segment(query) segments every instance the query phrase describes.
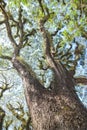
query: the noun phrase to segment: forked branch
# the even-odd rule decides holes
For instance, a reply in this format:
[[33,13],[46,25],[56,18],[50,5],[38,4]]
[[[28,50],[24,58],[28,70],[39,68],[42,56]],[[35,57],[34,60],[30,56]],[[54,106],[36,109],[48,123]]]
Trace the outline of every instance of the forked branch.
[[48,20],[50,16],[51,15],[47,15],[43,17],[40,21],[40,30],[43,36],[44,40],[45,51],[46,59],[48,63],[48,64],[53,70],[58,78],[58,82],[61,82],[62,80],[62,73],[64,76],[65,73],[62,66],[60,62],[56,63],[51,53],[52,41],[52,35],[45,29],[44,25]]
[[2,98],[5,91],[9,90],[12,86],[10,86],[10,85],[7,80],[7,79],[3,74],[2,72],[1,76],[3,77],[4,81],[0,81],[1,84],[0,89],[1,90],[0,93],[0,98]]
[[1,3],[0,8],[4,16],[5,20],[4,20],[6,27],[8,36],[14,48],[14,50],[17,46],[16,42],[13,37],[10,24],[9,21],[9,19],[4,7],[3,6]]

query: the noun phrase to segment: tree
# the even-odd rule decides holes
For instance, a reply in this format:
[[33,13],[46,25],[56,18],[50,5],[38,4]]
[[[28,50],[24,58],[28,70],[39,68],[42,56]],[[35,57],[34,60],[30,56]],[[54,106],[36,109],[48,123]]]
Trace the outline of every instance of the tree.
[[[85,20],[84,16],[86,17],[85,10],[87,8],[85,5],[85,1],[81,2],[81,3],[76,0],[74,2],[70,1],[68,3],[64,0],[62,4],[60,1],[52,2],[47,1],[48,3],[43,2],[38,0],[37,2],[31,1],[30,2],[29,8],[31,5],[37,7],[35,11],[32,10],[33,18],[33,22],[29,21],[24,15],[23,4],[20,4],[20,0],[17,4],[18,8],[18,12],[17,19],[15,19],[14,14],[12,14],[10,9],[7,10],[7,6],[5,2],[1,0],[1,3],[0,8],[2,13],[2,17],[3,17],[0,23],[0,25],[5,24],[8,36],[10,40],[12,52],[7,55],[3,54],[3,51],[0,55],[0,59],[1,58],[5,60],[9,60],[13,65],[13,66],[21,76],[24,86],[26,99],[30,112],[34,129],[37,130],[65,130],[82,129],[82,130],[87,128],[87,110],[82,104],[76,93],[75,88],[75,81],[73,77],[77,63],[77,62],[80,58],[81,54],[82,54],[83,46],[79,45],[76,40],[76,37],[82,33],[82,34],[86,39],[87,37],[85,28],[86,20],[83,24],[83,20]],[[32,68],[31,65],[26,62],[23,57],[21,53],[21,50],[27,46],[31,46],[29,39],[33,37],[39,33],[41,37],[42,36],[44,47],[43,58],[45,62],[46,59],[46,68],[44,68],[42,63],[39,59],[40,64],[42,67],[40,68],[47,70],[49,67],[53,74],[53,79],[48,89],[44,87],[43,83],[39,80],[36,74]],[[59,12],[61,13],[62,21],[65,20],[61,24],[61,20],[54,23],[57,23],[57,28],[58,29],[53,32],[49,31],[49,27],[51,26],[52,19],[53,20],[57,19],[57,14],[59,10],[52,10],[53,6],[57,9],[59,2],[62,7],[66,7],[69,12],[68,15],[66,10],[65,14],[65,16],[63,11]],[[72,58],[71,60],[72,47],[71,40],[75,40],[77,46],[73,54],[75,54],[75,58],[73,62],[73,67],[67,65],[69,61],[71,64]],[[56,47],[54,47],[53,40],[53,39],[57,34],[59,31],[62,33],[63,39],[63,41],[60,36],[60,40]],[[39,27],[37,28],[32,28],[32,24],[36,21],[40,21],[35,25]],[[66,52],[65,52],[64,48],[69,41],[69,48],[68,48]],[[30,24],[30,30],[25,29],[26,24]],[[68,27],[68,32],[66,29],[62,31],[63,27]],[[80,20],[81,20],[79,24],[78,22],[77,15]],[[75,32],[74,28],[78,29],[79,30]],[[58,57],[57,61],[56,59],[56,54]],[[80,14],[78,14],[78,9],[80,12]],[[41,7],[41,12],[40,10]]]
[[[3,74],[1,70],[0,77],[0,102],[1,100],[0,104],[1,102],[0,107],[0,130],[6,129],[6,130],[10,129],[10,127],[16,130],[19,129],[17,130],[22,130],[27,129],[25,130],[30,130],[32,129],[31,122],[31,118],[28,111],[27,110],[25,111],[24,105],[19,102],[16,102],[16,104],[19,104],[14,107],[15,102],[15,100],[13,104],[9,102],[13,99],[11,97],[10,101],[7,101],[9,99],[9,93],[8,92],[10,91],[11,94],[11,89],[13,88],[14,84],[13,82],[12,84],[12,80],[10,80],[10,77],[8,77],[3,71]],[[20,125],[18,126],[15,126],[14,119],[15,117],[16,119],[16,123],[17,123]],[[7,100],[6,98],[6,101],[4,100],[5,96],[4,94],[5,94],[8,93],[7,95],[6,96]],[[9,80],[8,81],[7,77],[9,78]],[[7,113],[7,109],[9,110]],[[9,114],[13,113],[12,114],[12,115]],[[19,123],[19,121],[21,123],[19,124]],[[11,72],[11,67],[10,70]],[[5,69],[4,70],[5,72]],[[16,96],[17,98],[17,95]]]
[[[18,127],[18,130],[21,130],[21,129],[31,130],[30,126],[31,126],[31,118],[30,116],[29,113],[27,113],[28,119],[25,119],[24,115],[25,115],[25,112],[24,112],[23,106],[20,103],[18,103],[19,104],[19,108],[14,108],[11,104],[7,104],[8,109],[13,113],[13,114],[18,120],[20,120],[22,123],[20,127]],[[8,121],[6,122],[7,123],[6,126],[8,126],[9,127],[10,124],[8,123]],[[15,125],[14,129],[17,129]],[[20,112],[19,114],[18,112]],[[12,121],[10,121],[12,123]],[[9,125],[8,124],[9,124]],[[7,128],[7,127],[6,128]]]
[[[6,79],[4,75],[2,73],[3,79],[4,77],[4,82],[2,81],[0,81],[1,82],[0,85],[1,85],[0,88],[0,100],[3,96],[3,93],[7,90],[11,88],[12,87],[8,84]],[[5,115],[5,111],[3,110],[1,106],[0,107],[0,129],[2,130],[3,123]]]

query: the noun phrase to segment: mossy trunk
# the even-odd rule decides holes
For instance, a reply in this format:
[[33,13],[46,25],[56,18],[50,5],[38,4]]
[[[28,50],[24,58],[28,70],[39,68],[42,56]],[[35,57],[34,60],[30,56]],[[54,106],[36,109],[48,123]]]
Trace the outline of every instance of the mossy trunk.
[[[87,111],[80,101],[74,89],[74,83],[72,78],[64,68],[60,65],[57,66],[60,68],[61,71],[60,76],[59,78],[55,71],[54,72],[55,76],[54,81],[51,86],[52,88],[51,90],[45,89],[35,77],[31,74],[26,66],[19,61],[15,59],[13,62],[14,67],[15,67],[20,74],[22,78],[24,86],[26,99],[28,104],[31,115],[32,121],[33,126],[34,130],[86,130],[87,128]],[[60,83],[58,79],[62,79]]]

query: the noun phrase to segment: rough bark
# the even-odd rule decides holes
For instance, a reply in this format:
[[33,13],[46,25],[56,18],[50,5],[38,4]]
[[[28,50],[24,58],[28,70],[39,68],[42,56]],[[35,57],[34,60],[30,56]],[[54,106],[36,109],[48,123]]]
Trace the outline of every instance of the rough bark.
[[[57,79],[58,80],[59,77],[57,75],[57,77],[55,76],[55,81],[53,82],[56,82],[55,87],[58,89],[54,89],[50,90],[44,88],[31,72],[27,66],[18,60],[16,59],[15,59],[12,61],[14,66],[20,74],[23,80],[27,102],[31,115],[33,126],[34,130],[86,130],[87,126],[87,111],[82,104],[79,99],[75,92],[74,88],[74,84],[71,78],[66,70],[65,71],[62,67],[61,65],[61,72],[63,69],[62,77],[63,81],[64,80],[63,84],[61,81],[58,85]],[[65,72],[65,74],[63,76],[64,70]],[[54,73],[55,74],[56,76],[56,73]]]
[[[19,14],[19,22],[18,22],[20,26],[18,26],[20,33],[19,44],[17,44],[12,34],[12,32],[8,16],[2,4],[1,3],[0,7],[5,18],[5,21],[2,21],[5,23],[8,35],[9,38],[14,49],[12,61],[14,67],[18,72],[22,78],[24,86],[25,92],[25,94],[27,102],[31,116],[34,130],[86,130],[87,128],[87,111],[85,107],[83,106],[78,97],[76,94],[74,87],[74,82],[72,77],[63,66],[60,62],[61,61],[55,62],[55,61],[51,53],[51,36],[44,26],[45,22],[49,19],[50,15],[48,11],[46,14],[48,14],[40,20],[40,30],[42,34],[44,41],[45,51],[47,63],[54,73],[54,80],[51,84],[51,90],[45,89],[44,87],[39,81],[36,77],[31,68],[31,67],[16,57],[20,55],[20,49],[22,48],[23,44],[23,35],[24,37],[23,30],[23,23],[22,19],[21,8],[20,7]],[[2,58],[6,58],[11,61],[11,57],[10,60],[7,56],[3,57],[2,55]]]

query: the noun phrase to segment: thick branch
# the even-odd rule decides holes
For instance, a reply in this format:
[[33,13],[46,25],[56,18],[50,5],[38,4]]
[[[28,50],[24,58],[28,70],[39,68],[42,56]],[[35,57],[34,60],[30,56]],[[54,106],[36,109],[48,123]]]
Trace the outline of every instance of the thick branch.
[[17,46],[16,42],[13,37],[12,35],[11,26],[10,25],[8,16],[3,6],[1,4],[0,7],[5,18],[5,23],[8,35],[9,38],[14,48],[18,47]]
[[45,22],[49,19],[49,15],[44,17],[40,20],[40,30],[42,33],[44,39],[45,49],[46,58],[49,65],[55,72],[55,73],[58,77],[58,81],[61,82],[62,80],[62,73],[64,76],[65,71],[64,73],[63,68],[60,62],[57,63],[55,62],[53,57],[52,56],[51,51],[52,37],[50,33],[46,30],[44,26]]
[[29,90],[33,88],[33,89],[38,91],[42,89],[44,89],[44,87],[43,86],[37,78],[36,74],[32,71],[32,69],[24,60],[19,58],[18,56],[15,60],[13,57],[12,62],[14,67],[18,72],[23,79],[25,79],[26,78],[29,85],[29,89],[28,87]]
[[78,84],[87,85],[87,78],[85,77],[76,77],[78,78],[75,77],[76,84]]

